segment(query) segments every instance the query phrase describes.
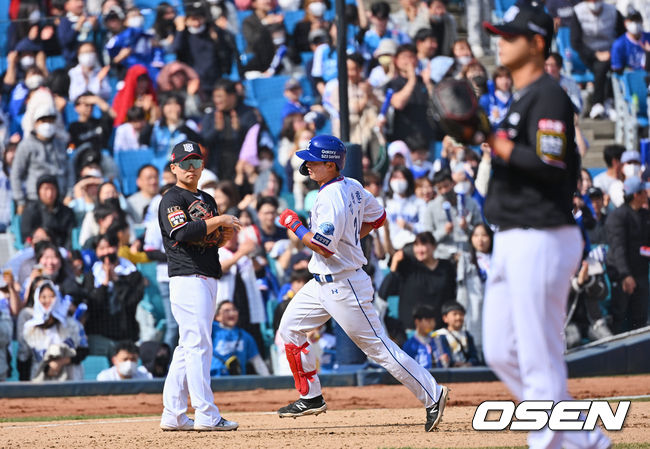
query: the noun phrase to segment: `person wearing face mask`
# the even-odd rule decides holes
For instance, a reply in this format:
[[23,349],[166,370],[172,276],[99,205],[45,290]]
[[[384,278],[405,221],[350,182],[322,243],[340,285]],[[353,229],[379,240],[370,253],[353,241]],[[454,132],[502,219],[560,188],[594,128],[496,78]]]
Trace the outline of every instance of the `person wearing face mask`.
[[139,353],[138,348],[132,341],[122,341],[116,345],[114,353],[110,359],[113,366],[102,371],[97,376],[96,381],[114,381],[144,379],[152,379],[153,377],[144,366],[138,366]]
[[184,22],[179,19],[176,23],[176,30],[172,50],[177,56],[177,61],[186,64],[194,69],[199,76],[202,93],[205,98],[209,97],[210,90],[218,79],[229,74],[237,53],[234,35],[228,31],[208,21],[206,11],[202,4],[197,2],[187,5],[185,9],[186,16]]
[[284,28],[284,18],[282,14],[272,13],[274,6],[272,0],[253,0],[250,5],[253,10],[253,14],[249,15],[242,23],[242,32],[247,44],[246,52],[254,54],[247,64],[244,71],[254,71],[265,72],[270,66],[275,54],[277,46],[273,39],[272,31],[275,26]]
[[61,19],[57,31],[57,36],[62,48],[62,52],[68,66],[72,65],[74,60],[77,55],[77,47],[80,42],[92,42],[94,37],[94,30],[97,25],[97,17],[85,14],[85,4],[84,0],[65,0],[64,5],[64,9],[66,13]]
[[615,6],[606,3],[602,0],[585,0],[574,7],[574,14],[571,26],[571,45],[585,64],[594,73],[594,91],[592,97],[592,107],[590,113],[590,118],[604,118],[608,111],[607,105],[611,100],[611,90],[607,76],[611,67],[611,51],[613,42],[625,32],[623,16],[617,11]]
[[309,39],[309,34],[312,30],[321,29],[325,30],[329,29],[329,22],[325,20],[324,15],[328,8],[327,3],[323,0],[309,0],[305,2],[305,17],[301,21],[297,23],[293,33],[293,40],[296,50],[300,52],[309,52],[311,51]]
[[390,232],[390,243],[395,250],[400,250],[407,244],[413,242],[416,234],[419,231],[421,202],[415,195],[415,183],[411,172],[406,166],[395,166],[389,175],[389,180],[388,197],[386,201],[385,209]]
[[383,90],[386,84],[395,77],[395,69],[394,60],[397,48],[397,43],[391,39],[382,39],[379,44],[373,55],[379,64],[370,71],[368,78],[368,81],[373,88],[379,90]]
[[636,70],[646,70],[650,69],[650,58],[647,57],[650,50],[650,33],[643,32],[643,20],[641,14],[635,10],[631,10],[625,19],[626,33],[618,38],[612,46],[612,50],[611,67],[613,72],[622,73],[625,69]]
[[639,151],[626,150],[621,155],[620,162],[622,165],[621,172],[623,177],[622,178],[611,183],[607,192],[610,198],[610,204],[614,207],[621,207],[624,203],[624,180],[634,177],[640,177],[642,172],[641,161],[641,157]]
[[458,183],[454,182],[451,171],[445,168],[434,175],[433,179],[438,196],[428,203],[426,208],[421,214],[421,229],[432,232],[438,243],[435,256],[444,259],[452,259],[456,253],[470,252],[470,236],[473,228],[483,221],[479,205],[471,196],[471,187],[466,180]]
[[25,323],[23,330],[23,338],[32,353],[31,379],[35,381],[52,380],[81,380],[83,376],[83,369],[79,363],[88,355],[88,344],[85,332],[81,323],[67,314],[70,303],[67,299],[62,297],[57,287],[50,280],[44,280],[35,288],[33,303],[33,317]]
[[105,101],[108,101],[111,95],[111,88],[107,78],[111,66],[100,67],[94,45],[90,43],[82,43],[77,50],[77,58],[78,64],[71,68],[68,72],[70,78],[69,99],[73,103],[79,95],[85,92],[90,92],[100,97]]
[[[453,16],[447,12],[447,0],[427,0],[429,16],[429,25],[438,43],[438,48],[435,56],[452,56],[452,50],[454,43],[458,40],[457,25]],[[471,36],[475,29],[468,27],[468,32]]]
[[21,87],[22,97],[24,99],[29,89],[24,84],[28,69],[35,66],[43,73],[47,73],[45,62],[45,56],[42,46],[26,37],[17,43],[15,49],[7,54],[7,62],[6,71],[2,79],[3,87],[3,91],[8,91],[15,87]]
[[[66,154],[66,143],[56,135],[56,110],[53,106],[45,104],[35,109],[34,117],[35,123],[33,131],[25,137],[18,145],[14,161],[12,166],[11,179],[13,198],[17,205],[17,213],[22,214],[26,200],[38,200],[37,181],[42,175],[49,174],[57,178],[60,193],[64,196],[72,197],[72,188],[74,184],[74,175]],[[22,188],[24,182],[26,193]]]
[[132,7],[127,12],[124,24],[126,28],[107,42],[105,48],[111,60],[111,64],[119,65],[121,67],[120,74],[120,78],[124,77],[126,70],[137,65],[142,65],[146,67],[150,78],[155,80],[160,69],[164,64],[162,49],[156,44],[153,34],[143,29],[144,22],[144,18],[138,8]]
[[458,39],[453,43],[452,50],[452,55],[455,60],[454,76],[459,77],[464,67],[474,60],[474,56],[472,51],[467,40],[463,39]]

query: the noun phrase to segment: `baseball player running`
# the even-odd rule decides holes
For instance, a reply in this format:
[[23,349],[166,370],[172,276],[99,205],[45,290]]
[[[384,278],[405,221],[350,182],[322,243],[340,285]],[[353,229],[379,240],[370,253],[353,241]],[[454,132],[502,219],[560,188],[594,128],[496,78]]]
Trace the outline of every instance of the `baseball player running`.
[[[164,386],[163,395],[164,409],[160,425],[162,430],[196,430],[217,431],[236,430],[239,424],[227,420],[221,416],[215,404],[210,384],[210,369],[212,353],[211,332],[216,306],[217,279],[222,275],[217,248],[224,245],[233,235],[233,228],[239,229],[239,219],[229,215],[218,216],[216,201],[208,194],[196,188],[203,168],[202,155],[198,144],[186,140],[174,146],[171,157],[171,169],[177,179],[177,184],[165,193],[159,207],[159,221],[165,250],[168,260],[171,310],[179,328],[179,339]],[[195,411],[195,421],[186,417],[188,391]]]
[[[572,216],[572,197],[576,189],[580,163],[575,144],[574,111],[571,101],[557,82],[544,73],[544,62],[549,53],[553,34],[553,21],[540,4],[521,1],[504,14],[506,21],[503,25],[483,24],[489,31],[501,36],[498,46],[500,61],[511,70],[515,89],[514,100],[499,129],[488,139],[495,155],[492,163],[493,175],[489,185],[485,209],[486,219],[497,227],[484,307],[483,341],[486,361],[518,400],[549,400],[558,401],[570,399],[567,387],[567,371],[564,359],[563,327],[571,276],[577,270],[584,242]],[[598,428],[594,431],[552,432],[547,427],[528,436],[530,448],[607,448],[611,443]]]
[[319,414],[327,410],[316,371],[316,359],[309,346],[305,333],[322,325],[330,318],[334,318],[356,344],[371,358],[384,367],[410,390],[426,407],[426,431],[432,431],[441,420],[448,396],[448,387],[438,385],[430,373],[405,353],[386,336],[378,315],[372,305],[373,289],[370,278],[361,268],[366,262],[359,241],[372,230],[382,226],[386,217],[385,212],[374,197],[356,181],[339,175],[345,163],[346,149],[342,142],[334,136],[323,135],[312,138],[307,149],[295,153],[304,161],[299,172],[320,184],[318,196],[311,212],[311,231],[303,226],[295,212],[287,209],[281,214],[280,223],[296,234],[314,253],[308,265],[313,277],[290,302],[282,318],[279,329],[300,398],[296,401],[278,410],[279,417],[294,417]]

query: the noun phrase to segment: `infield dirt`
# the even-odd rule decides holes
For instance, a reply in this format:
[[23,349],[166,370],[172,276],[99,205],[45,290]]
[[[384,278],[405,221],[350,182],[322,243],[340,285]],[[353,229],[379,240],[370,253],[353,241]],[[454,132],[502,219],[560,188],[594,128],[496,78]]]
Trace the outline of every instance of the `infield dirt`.
[[[0,423],[0,447],[5,448],[75,448],[216,447],[238,447],[283,448],[288,447],[343,448],[408,447],[473,447],[526,446],[526,434],[518,432],[476,432],[470,427],[476,405],[485,400],[508,399],[510,395],[500,382],[449,384],[452,391],[439,431],[430,434],[423,431],[424,411],[415,398],[402,386],[375,386],[324,389],[330,411],[317,417],[305,417],[297,419],[278,419],[275,409],[295,399],[295,392],[290,390],[257,390],[241,392],[219,392],[214,396],[224,416],[241,424],[238,432],[161,432],[158,427],[158,415],[162,410],[161,395],[147,395],[25,399],[0,399],[0,418],[22,420]],[[571,394],[580,399],[643,395],[650,395],[650,375],[603,378],[573,379],[569,382]],[[632,403],[623,431],[609,433],[614,443],[635,443],[650,446],[650,402],[637,401]],[[60,420],[61,416],[88,416],[81,420]],[[111,418],[106,415],[151,415],[129,418]],[[22,421],[37,416],[38,422]],[[47,421],[48,416],[58,420]]]

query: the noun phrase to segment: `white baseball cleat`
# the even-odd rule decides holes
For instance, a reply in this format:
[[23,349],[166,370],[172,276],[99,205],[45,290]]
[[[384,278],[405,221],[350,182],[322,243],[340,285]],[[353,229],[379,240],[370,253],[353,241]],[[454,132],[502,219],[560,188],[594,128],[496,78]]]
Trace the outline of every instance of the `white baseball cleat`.
[[230,431],[237,430],[239,424],[233,421],[229,421],[225,418],[221,417],[220,421],[214,426],[206,426],[195,424],[194,423],[193,430],[198,431]]
[[188,419],[183,425],[177,426],[172,426],[165,424],[160,423],[160,428],[164,431],[190,431],[194,430],[194,422],[192,419]]

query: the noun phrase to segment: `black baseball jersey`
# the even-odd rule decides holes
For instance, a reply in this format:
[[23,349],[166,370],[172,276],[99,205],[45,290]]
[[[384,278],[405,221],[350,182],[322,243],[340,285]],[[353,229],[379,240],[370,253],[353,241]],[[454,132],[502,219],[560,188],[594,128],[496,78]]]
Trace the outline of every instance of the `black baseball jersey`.
[[218,247],[205,241],[207,227],[203,220],[193,221],[189,214],[188,209],[193,202],[200,200],[204,202],[214,216],[218,215],[217,205],[213,197],[200,190],[195,193],[177,186],[174,186],[163,195],[159,208],[158,215],[164,247],[168,258],[168,276],[201,275],[216,278],[220,277],[222,272],[218,254]]
[[576,190],[580,164],[575,142],[574,109],[571,100],[557,82],[545,74],[531,84],[515,93],[513,102],[506,116],[496,132],[497,136],[509,139],[515,143],[509,163],[496,156],[492,161],[493,175],[490,180],[485,206],[485,214],[488,221],[501,229],[516,228],[546,228],[576,223],[572,215],[573,195]]

